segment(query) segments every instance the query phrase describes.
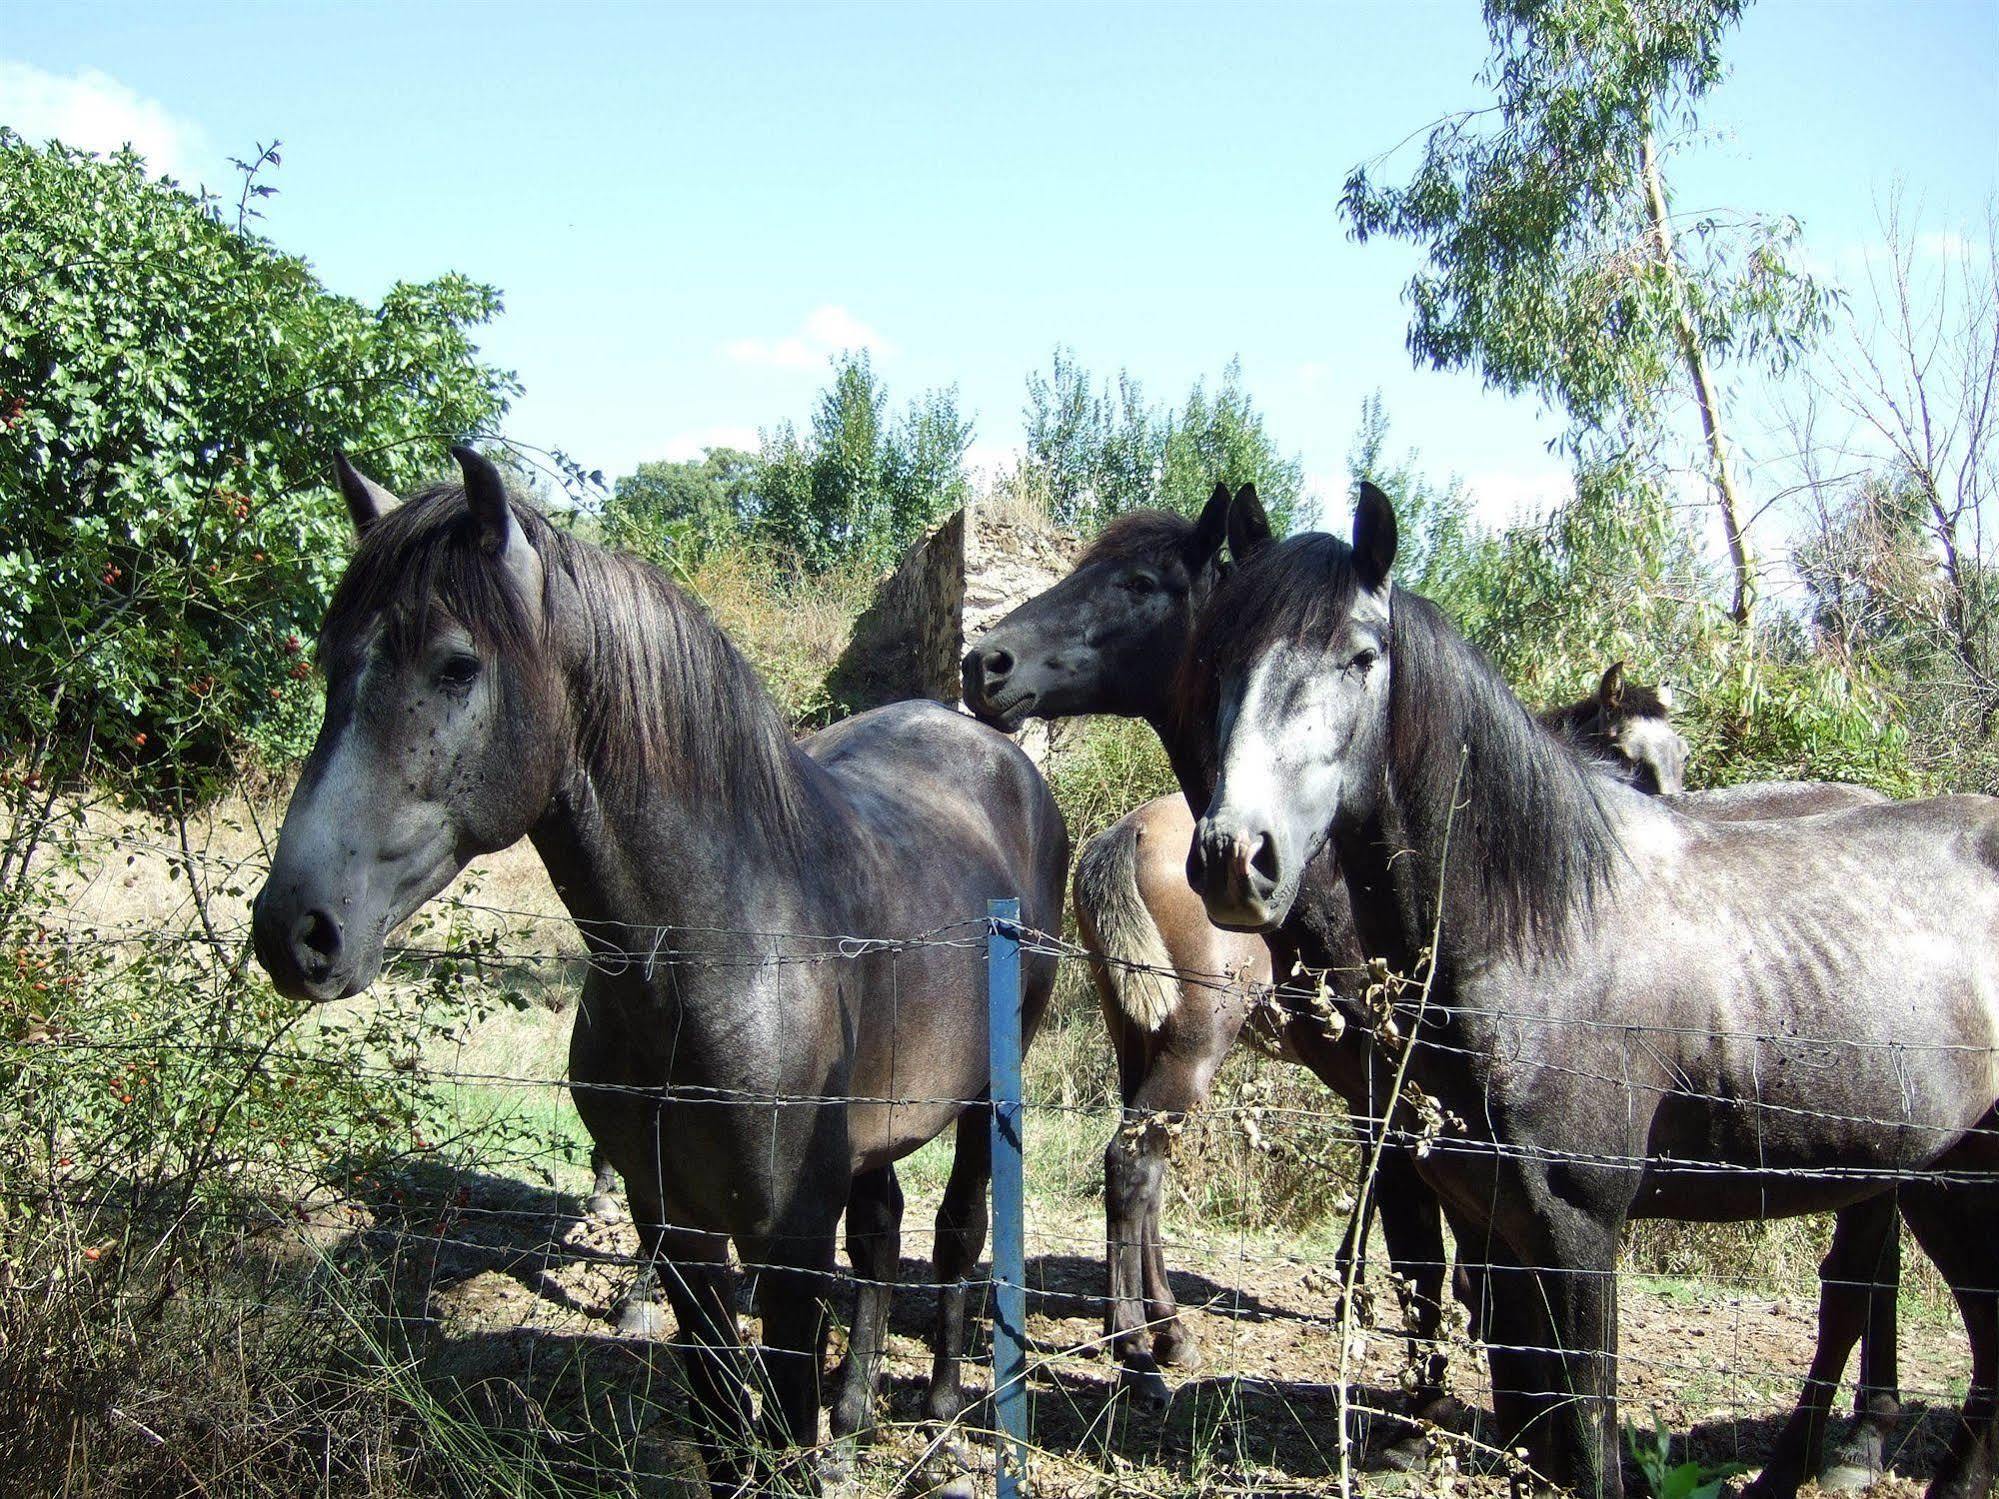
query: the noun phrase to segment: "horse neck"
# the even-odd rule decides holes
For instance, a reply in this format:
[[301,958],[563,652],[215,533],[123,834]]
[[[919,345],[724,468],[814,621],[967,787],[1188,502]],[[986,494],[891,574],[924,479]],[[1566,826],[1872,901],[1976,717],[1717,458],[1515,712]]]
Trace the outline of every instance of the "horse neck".
[[1163,674],[1143,718],[1157,735],[1174,776],[1191,808],[1203,808],[1212,792],[1214,778],[1203,751],[1204,734],[1186,722],[1179,708],[1178,680],[1191,650],[1196,623],[1217,585],[1219,575],[1211,568],[1203,571],[1204,584],[1191,605],[1186,638],[1181,643],[1181,652],[1167,672]]
[[[702,785],[688,778],[689,766],[662,766],[642,774],[609,767],[602,743],[587,742],[584,713],[569,714],[577,729],[551,804],[529,835],[568,909],[593,947],[631,951],[632,940],[652,941],[663,927],[717,935],[771,926],[780,909],[790,917],[811,920],[804,872],[824,866],[829,849],[852,832],[844,805],[825,771],[777,728],[774,713],[727,713],[726,706],[648,697],[655,712],[702,714],[701,731],[724,736],[723,752],[710,759],[724,777],[760,768],[777,779],[776,796],[738,795],[729,784]],[[570,690],[581,694],[583,673],[607,663],[569,662]],[[662,621],[661,628],[713,630],[705,617]],[[762,693],[752,677],[747,688]]]
[[1622,792],[1605,777],[1593,774],[1562,741],[1542,730],[1478,652],[1455,633],[1427,601],[1416,600],[1419,629],[1396,631],[1398,653],[1391,697],[1383,836],[1386,866],[1373,872],[1372,919],[1393,923],[1410,954],[1435,944],[1440,972],[1507,948],[1557,950],[1567,941],[1573,921],[1608,881],[1618,835],[1603,803]]

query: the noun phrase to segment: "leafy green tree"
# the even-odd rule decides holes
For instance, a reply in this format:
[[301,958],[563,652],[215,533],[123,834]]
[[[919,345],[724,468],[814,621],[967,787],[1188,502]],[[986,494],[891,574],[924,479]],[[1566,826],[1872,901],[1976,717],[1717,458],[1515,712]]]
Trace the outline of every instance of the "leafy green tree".
[[641,463],[633,473],[619,478],[603,511],[603,534],[606,544],[659,560],[693,561],[742,532],[754,521],[756,500],[756,457],[732,448],[711,447],[697,460]]
[[1030,373],[1024,412],[1027,458],[1048,494],[1051,519],[1063,526],[1091,533],[1122,512],[1149,504],[1195,514],[1218,482],[1256,484],[1275,525],[1286,530],[1296,521],[1304,493],[1302,461],[1281,451],[1242,385],[1239,362],[1231,360],[1212,396],[1198,380],[1178,410],[1157,410],[1146,402],[1142,386],[1126,370],[1101,384],[1077,362],[1072,351],[1057,347],[1049,374]]
[[1348,460],[1349,477],[1356,490],[1361,480],[1371,482],[1394,498],[1398,528],[1397,571],[1403,585],[1434,600],[1455,615],[1459,602],[1454,591],[1470,571],[1481,541],[1471,519],[1470,498],[1456,475],[1441,484],[1432,481],[1421,468],[1420,455],[1412,450],[1393,460],[1386,449],[1390,422],[1379,390],[1366,399]]
[[1058,525],[1092,532],[1117,513],[1157,502],[1158,477],[1163,461],[1163,435],[1138,381],[1125,370],[1100,386],[1069,349],[1056,347],[1049,374],[1029,373],[1024,417],[1027,457],[1044,482],[1052,517]]
[[1747,0],[1486,0],[1484,11],[1494,50],[1484,76],[1498,103],[1450,117],[1428,131],[1420,164],[1400,187],[1376,182],[1377,161],[1352,170],[1342,206],[1359,240],[1385,235],[1424,245],[1428,263],[1409,283],[1411,352],[1422,362],[1444,369],[1475,368],[1498,389],[1533,392],[1568,411],[1575,450],[1597,458],[1655,449],[1668,424],[1668,395],[1690,395],[1701,420],[1705,459],[1732,559],[1732,616],[1750,620],[1757,576],[1715,374],[1721,363],[1736,358],[1780,369],[1793,362],[1825,323],[1829,294],[1791,262],[1795,221],[1705,214],[1689,220],[1673,213],[1662,162],[1662,125],[1691,130],[1696,106],[1723,76],[1721,45]]
[[153,793],[224,761],[247,741],[283,756],[306,743],[318,710],[307,646],[348,547],[345,510],[329,491],[331,453],[339,447],[399,491],[432,476],[444,439],[491,429],[518,388],[510,375],[481,361],[472,334],[500,308],[498,292],[457,274],[394,286],[376,307],[328,292],[303,261],[234,225],[124,152],[104,160],[54,144],[41,149],[0,128],[0,654],[0,742],[17,775],[42,779],[90,767]]
[[1490,534],[1472,527],[1419,478],[1400,492],[1429,490],[1433,504],[1414,508],[1420,590],[1441,602],[1528,703],[1549,704],[1574,699],[1594,687],[1606,665],[1622,659],[1634,679],[1674,687],[1676,724],[1691,744],[1690,781],[1699,786],[1763,779],[1805,778],[1864,782],[1901,795],[1924,787],[1893,701],[1874,676],[1812,649],[1809,638],[1773,623],[1751,633],[1738,630],[1709,601],[1713,584],[1669,498],[1643,465],[1627,462],[1579,463],[1574,490],[1545,517]]
[[765,431],[755,473],[755,529],[765,539],[793,555],[808,572],[822,572],[853,559],[883,564],[966,498],[969,488],[963,462],[974,428],[959,411],[955,387],[925,393],[898,418],[889,415],[887,393],[865,352],[845,354],[835,361],[833,383],[822,393],[809,435],[802,437],[788,422]]
[[1178,413],[1164,420],[1158,504],[1185,514],[1197,514],[1218,481],[1233,486],[1254,482],[1272,522],[1281,535],[1297,520],[1303,493],[1303,463],[1296,455],[1284,456],[1242,386],[1239,360],[1230,360],[1212,397],[1198,380]]

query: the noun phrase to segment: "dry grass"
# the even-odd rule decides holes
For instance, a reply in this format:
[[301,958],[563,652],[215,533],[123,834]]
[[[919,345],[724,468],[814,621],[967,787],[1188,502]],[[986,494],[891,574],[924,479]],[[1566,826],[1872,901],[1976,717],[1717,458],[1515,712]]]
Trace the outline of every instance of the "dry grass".
[[753,664],[788,721],[799,729],[821,725],[832,707],[825,681],[848,643],[855,620],[872,599],[878,579],[874,572],[853,566],[815,577],[799,577],[775,553],[746,546],[713,552],[682,580],[706,605],[718,623]]

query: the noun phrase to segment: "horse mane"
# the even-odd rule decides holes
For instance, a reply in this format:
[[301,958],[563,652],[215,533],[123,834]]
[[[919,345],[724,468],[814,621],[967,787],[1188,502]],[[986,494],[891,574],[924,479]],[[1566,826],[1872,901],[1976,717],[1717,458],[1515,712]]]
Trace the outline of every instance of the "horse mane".
[[[1671,721],[1671,712],[1654,687],[1627,680],[1624,685],[1622,702],[1618,712],[1621,718]],[[1576,732],[1599,711],[1599,699],[1593,691],[1576,701],[1544,710],[1538,715],[1542,723],[1551,730]]]
[[1197,528],[1194,521],[1175,512],[1149,508],[1141,508],[1123,513],[1112,519],[1076,560],[1072,571],[1094,563],[1112,563],[1141,560],[1160,560],[1185,551]]
[[[1396,587],[1391,600],[1389,774],[1394,809],[1415,844],[1418,889],[1425,908],[1443,888],[1448,929],[1478,946],[1559,948],[1575,916],[1589,908],[1607,883],[1619,842],[1603,800],[1615,782],[1563,736],[1548,732],[1522,705],[1482,653],[1460,636],[1433,602]],[[1222,670],[1283,642],[1309,647],[1326,639],[1349,614],[1361,589],[1349,545],[1336,537],[1315,532],[1266,547],[1235,568],[1204,612],[1175,692],[1177,720],[1211,761]]]
[[[1544,951],[1564,948],[1575,917],[1586,914],[1609,881],[1620,843],[1604,799],[1618,779],[1563,735],[1550,734],[1525,708],[1481,651],[1463,638],[1430,599],[1396,588],[1391,605],[1390,775],[1397,806],[1420,843],[1418,861],[1431,887],[1446,890],[1447,920],[1478,943],[1519,950],[1531,941]],[[1449,826],[1448,868],[1432,866]]]
[[[561,669],[541,644],[581,630],[580,649],[566,676],[579,717],[579,749],[603,789],[634,799],[668,791],[744,819],[766,840],[791,848],[800,846],[813,790],[784,721],[752,667],[702,607],[648,561],[591,544],[552,525],[537,507],[515,494],[508,497],[514,520],[546,572],[542,620],[533,620],[481,541],[461,484],[447,483],[422,490],[369,527],[332,599],[321,633],[321,651],[330,659],[353,646],[378,618],[391,659],[409,660],[427,638],[431,610],[444,610],[484,646],[541,669]],[[562,600],[572,596],[581,603],[581,620],[555,617]]]

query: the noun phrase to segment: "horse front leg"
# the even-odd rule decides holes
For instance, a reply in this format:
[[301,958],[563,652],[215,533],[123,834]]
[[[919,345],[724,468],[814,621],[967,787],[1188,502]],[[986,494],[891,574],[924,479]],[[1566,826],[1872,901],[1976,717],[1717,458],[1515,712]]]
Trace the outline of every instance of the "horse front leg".
[[[763,1404],[757,1430],[759,1440],[758,1467],[773,1480],[759,1485],[760,1490],[819,1492],[822,1477],[818,1454],[805,1453],[805,1466],[792,1481],[784,1477],[804,1450],[818,1447],[822,1373],[828,1338],[826,1302],[833,1280],[835,1252],[834,1224],[807,1223],[763,1237],[740,1237],[737,1245],[746,1263],[757,1263],[757,1303],[763,1330],[760,1369]],[[824,1475],[838,1485],[847,1477],[837,1454]]]
[[1618,1346],[1617,1249],[1623,1225],[1623,1215],[1582,1207],[1552,1193],[1537,1194],[1531,1263],[1552,1338],[1546,1364],[1556,1377],[1554,1392],[1558,1403],[1549,1418],[1549,1477],[1586,1499],[1621,1499],[1622,1479],[1617,1418],[1615,1361]]
[[1452,1217],[1459,1265],[1472,1265],[1469,1281],[1477,1296],[1471,1311],[1487,1356],[1496,1429],[1491,1445],[1508,1452],[1524,1452],[1529,1472],[1514,1475],[1514,1492],[1540,1488],[1553,1463],[1546,1418],[1553,1408],[1555,1381],[1547,1351],[1554,1342],[1537,1282],[1489,1226]]
[[693,1417],[694,1445],[702,1459],[711,1492],[718,1499],[739,1494],[752,1463],[749,1441],[751,1405],[735,1318],[726,1240],[717,1235],[663,1226],[658,1198],[637,1189],[630,1194],[644,1261],[659,1277],[677,1319],[679,1360]]
[[[1445,1384],[1448,1361],[1441,1337],[1446,1273],[1442,1209],[1435,1194],[1417,1172],[1412,1150],[1382,1141],[1373,1147],[1377,1154],[1373,1195],[1397,1289],[1406,1299],[1409,1321],[1408,1360],[1415,1377],[1408,1401],[1409,1414],[1422,1425],[1406,1429],[1376,1455],[1378,1466],[1400,1471],[1419,1471],[1427,1458],[1425,1428],[1429,1424],[1453,1430],[1462,1418],[1462,1407],[1448,1395]],[[1350,1242],[1363,1216],[1357,1212],[1349,1226]]]
[[899,1272],[903,1197],[893,1166],[887,1166],[855,1177],[847,1204],[846,1231],[849,1258],[858,1281],[846,1363],[831,1419],[832,1436],[845,1448],[873,1437],[877,1393],[888,1334],[891,1295]]
[[[1813,1468],[1821,1450],[1834,1397],[1854,1345],[1873,1321],[1877,1273],[1883,1268],[1884,1241],[1899,1241],[1899,1217],[1893,1192],[1839,1211],[1831,1245],[1821,1265],[1817,1347],[1798,1403],[1778,1437],[1761,1474],[1746,1490],[1755,1499],[1789,1499]],[[1856,1439],[1863,1447],[1836,1457],[1828,1477],[1836,1470],[1866,1468],[1868,1458],[1864,1448],[1868,1431],[1867,1352],[1863,1352],[1861,1408],[1848,1446]],[[1866,1487],[1879,1472],[1881,1432],[1871,1451],[1872,1469],[1857,1483],[1843,1483],[1840,1488]]]

